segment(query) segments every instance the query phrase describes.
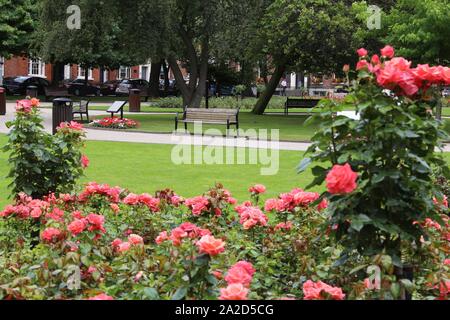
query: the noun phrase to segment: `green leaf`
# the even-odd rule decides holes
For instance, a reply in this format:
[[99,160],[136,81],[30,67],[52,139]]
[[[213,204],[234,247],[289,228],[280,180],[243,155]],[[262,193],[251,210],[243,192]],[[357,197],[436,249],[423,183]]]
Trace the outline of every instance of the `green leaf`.
[[172,297],[172,300],[180,300],[184,299],[187,294],[188,290],[188,288],[186,287],[180,287],[175,293]]
[[310,158],[304,158],[300,163],[297,168],[297,172],[300,173],[305,171],[309,166],[312,162],[312,159]]
[[150,300],[159,300],[160,298],[158,292],[155,288],[144,288],[144,290],[143,291],[145,296]]

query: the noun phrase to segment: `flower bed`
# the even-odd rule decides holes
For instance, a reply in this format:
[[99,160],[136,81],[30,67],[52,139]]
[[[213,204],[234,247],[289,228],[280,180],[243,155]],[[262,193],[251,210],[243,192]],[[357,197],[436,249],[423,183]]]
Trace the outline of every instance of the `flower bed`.
[[105,117],[105,118],[93,121],[92,124],[93,127],[107,128],[114,129],[130,129],[137,128],[139,124],[138,123],[138,122],[131,119],[126,119],[128,118],[121,119],[116,117],[112,118],[108,117]]
[[[343,248],[334,243],[330,235],[338,231],[339,227],[323,228],[328,220],[327,201],[318,194],[296,189],[260,204],[259,198],[266,190],[265,186],[257,185],[250,188],[250,200],[239,204],[223,186],[218,185],[200,196],[186,199],[169,190],[157,191],[154,196],[147,194],[134,194],[119,187],[90,183],[78,194],[51,195],[40,201],[21,194],[15,204],[6,207],[0,214],[1,237],[0,246],[0,299],[89,299],[93,300],[128,299],[210,299],[234,300],[255,299],[302,299],[307,300],[373,298],[391,291],[393,263],[387,256],[379,255],[379,261],[364,260],[361,256],[356,256],[344,266],[332,268]],[[418,297],[447,298],[450,289],[448,260],[442,259],[449,248],[450,224],[444,215],[442,224],[429,220],[412,226],[425,229],[428,235],[421,248],[429,255],[416,275],[417,285],[413,290]],[[356,188],[354,175],[346,168],[337,168],[329,175],[328,188],[342,192],[351,192]],[[382,268],[382,278],[374,280],[365,273],[365,265]]]

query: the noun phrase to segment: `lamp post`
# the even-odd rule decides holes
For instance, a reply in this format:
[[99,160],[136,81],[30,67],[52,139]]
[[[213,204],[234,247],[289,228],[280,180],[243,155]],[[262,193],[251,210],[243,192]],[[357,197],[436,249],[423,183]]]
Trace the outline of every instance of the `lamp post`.
[[4,62],[2,58],[0,61],[0,70],[1,68],[0,77],[0,86],[4,85],[3,84],[3,78],[4,68],[3,70],[4,66]]
[[205,103],[206,109],[209,109],[209,80],[206,80],[205,98]]

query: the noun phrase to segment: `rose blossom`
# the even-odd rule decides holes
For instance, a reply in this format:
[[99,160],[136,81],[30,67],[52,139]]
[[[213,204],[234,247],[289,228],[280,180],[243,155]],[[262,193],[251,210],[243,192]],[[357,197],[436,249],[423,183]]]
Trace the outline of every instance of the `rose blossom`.
[[120,252],[125,252],[129,250],[130,250],[131,246],[131,243],[127,242],[122,242],[124,243],[120,243],[117,247],[117,251]]
[[359,57],[364,57],[368,55],[368,51],[364,48],[361,48],[357,50],[357,54],[358,52]]
[[343,293],[341,288],[333,287],[324,283],[320,281],[315,283],[309,280],[304,283],[303,288],[304,300],[325,300],[323,293],[328,294],[332,300],[342,300],[346,297]]
[[84,231],[87,225],[87,221],[84,219],[77,219],[68,225],[67,229],[71,232],[73,236],[76,236]]
[[98,295],[97,295],[88,299],[89,300],[102,300],[106,301],[110,300],[114,300],[114,298],[103,293]]
[[120,212],[120,208],[117,204],[113,203],[112,204],[111,202],[110,207],[113,211],[113,212],[117,214],[118,213]]
[[204,235],[196,244],[201,254],[202,253],[207,254],[211,256],[215,256],[224,251],[225,249],[225,242],[219,239],[217,239],[210,235]]
[[155,241],[158,245],[169,239],[167,231],[162,231],[164,232],[161,232],[158,236]]
[[131,234],[128,238],[128,240],[131,244],[136,245],[140,245],[144,243],[143,238],[140,236],[135,234]]
[[235,283],[230,285],[226,288],[221,289],[220,292],[221,294],[219,298],[221,300],[247,300],[247,298],[249,291],[246,287],[239,283]]
[[381,49],[381,55],[388,58],[393,58],[395,54],[395,51],[393,47],[388,45]]
[[328,191],[332,194],[345,194],[353,192],[357,187],[356,181],[358,177],[357,173],[353,171],[348,163],[342,166],[340,165],[335,165],[332,169],[328,174],[326,178],[327,186]]
[[257,184],[249,188],[249,192],[256,194],[262,194],[266,192],[266,187],[264,185],[260,184]]
[[242,284],[247,287],[249,287],[252,281],[253,277],[253,276],[256,271],[251,263],[244,261],[239,261],[241,262],[236,263],[228,272],[225,278],[225,280],[229,285],[231,284],[238,283]]
[[41,237],[44,241],[49,243],[53,242],[58,239],[61,235],[61,231],[55,228],[46,228],[42,233]]
[[81,158],[81,164],[84,169],[88,167],[90,163],[90,162],[89,158],[85,155],[82,155]]

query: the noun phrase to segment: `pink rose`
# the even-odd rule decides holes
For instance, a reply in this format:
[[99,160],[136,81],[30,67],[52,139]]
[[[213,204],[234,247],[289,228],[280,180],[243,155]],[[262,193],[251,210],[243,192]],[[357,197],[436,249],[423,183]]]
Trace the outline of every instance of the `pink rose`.
[[256,194],[262,194],[266,192],[266,188],[265,186],[260,184],[257,184],[249,188],[249,192]]
[[120,208],[116,203],[112,203],[111,202],[110,207],[113,211],[113,212],[117,214],[118,213],[120,212]]
[[76,236],[84,231],[87,225],[87,221],[84,219],[77,219],[73,221],[73,222],[69,224],[67,228],[72,234],[72,236]]
[[328,297],[333,300],[343,300],[345,297],[345,293],[344,295],[341,288],[339,288],[330,286],[320,281],[315,283],[309,280],[304,283],[303,288],[304,300],[324,300],[328,298]]
[[362,60],[358,61],[358,62],[356,66],[356,70],[358,71],[364,69],[369,69],[369,65],[367,61],[363,60]]
[[46,228],[42,233],[41,237],[45,242],[52,243],[59,240],[59,239],[61,235],[61,231],[55,228]]
[[373,55],[371,59],[371,63],[374,65],[378,65],[380,63],[380,59],[378,55],[374,54],[376,55]]
[[215,256],[224,251],[225,249],[225,242],[219,239],[217,239],[210,235],[204,235],[196,244],[200,253],[207,254],[211,256]]
[[107,301],[110,300],[114,300],[114,298],[103,293],[98,295],[97,295],[88,299],[89,300],[103,300]]
[[89,158],[85,155],[82,155],[81,158],[81,164],[84,169],[88,167],[90,163],[90,162]]
[[342,166],[340,165],[335,165],[332,169],[328,174],[326,178],[328,192],[332,194],[347,194],[353,192],[357,187],[356,181],[358,177],[357,173],[353,172],[349,164],[348,163]]
[[345,64],[343,67],[343,71],[344,73],[348,73],[350,70],[350,65],[349,64]]
[[133,245],[140,245],[144,243],[143,238],[140,236],[135,234],[131,234],[128,238],[128,241]]
[[124,203],[128,205],[136,205],[139,201],[139,196],[135,194],[131,193],[123,200],[123,204]]
[[362,48],[361,48],[357,50],[357,52],[359,56],[360,57],[364,57],[368,55],[368,51],[366,49]]
[[220,290],[221,294],[219,298],[221,300],[247,300],[247,298],[249,291],[246,287],[239,283],[235,283],[230,285],[226,288]]
[[320,211],[321,211],[327,208],[328,207],[328,203],[327,199],[323,199],[320,204],[319,204],[317,208],[319,212]]
[[164,242],[169,239],[167,231],[162,231],[164,232],[161,232],[158,236],[155,241],[158,245]]
[[381,55],[388,58],[393,58],[395,54],[395,51],[393,47],[388,45],[381,49]]
[[131,243],[127,242],[124,242],[120,244],[117,247],[117,251],[122,253],[123,252],[129,251],[131,247]]
[[111,244],[112,247],[115,248],[119,246],[119,245],[123,243],[124,242],[120,239],[115,239]]

